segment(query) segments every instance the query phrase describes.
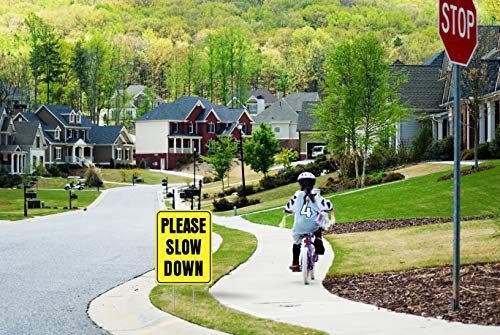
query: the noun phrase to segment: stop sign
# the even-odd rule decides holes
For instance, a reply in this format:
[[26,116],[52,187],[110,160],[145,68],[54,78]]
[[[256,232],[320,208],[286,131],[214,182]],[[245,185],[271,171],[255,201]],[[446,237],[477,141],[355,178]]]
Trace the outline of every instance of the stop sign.
[[467,66],[477,45],[477,18],[475,5],[472,0],[439,0],[439,34],[449,58],[454,63],[460,65]]

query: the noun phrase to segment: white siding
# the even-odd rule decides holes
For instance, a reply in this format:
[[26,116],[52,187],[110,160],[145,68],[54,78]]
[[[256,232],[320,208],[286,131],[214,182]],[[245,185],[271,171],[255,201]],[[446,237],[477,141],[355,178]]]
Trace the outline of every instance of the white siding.
[[167,152],[168,121],[141,121],[136,123],[136,154],[163,153]]

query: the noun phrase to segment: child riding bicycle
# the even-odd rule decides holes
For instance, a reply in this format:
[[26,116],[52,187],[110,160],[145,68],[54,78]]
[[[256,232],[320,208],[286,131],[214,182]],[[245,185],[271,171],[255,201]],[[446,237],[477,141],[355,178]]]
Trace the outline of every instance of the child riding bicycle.
[[302,172],[297,179],[301,189],[295,193],[285,207],[284,213],[294,213],[294,223],[292,231],[293,237],[293,242],[292,253],[293,257],[292,264],[289,268],[294,272],[300,272],[299,260],[302,238],[304,234],[314,234],[315,238],[314,243],[315,250],[318,255],[323,255],[325,251],[322,239],[323,222],[328,219],[327,212],[332,212],[329,224],[334,224],[335,222],[333,207],[332,203],[328,200],[324,199],[321,195],[312,193],[316,179],[313,173],[307,172]]

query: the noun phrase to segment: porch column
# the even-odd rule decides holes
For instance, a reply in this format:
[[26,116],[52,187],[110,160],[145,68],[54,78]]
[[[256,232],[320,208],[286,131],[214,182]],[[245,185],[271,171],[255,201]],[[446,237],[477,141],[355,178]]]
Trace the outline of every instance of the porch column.
[[19,174],[21,172],[20,168],[21,160],[21,155],[19,154],[16,155],[17,164],[17,168],[16,170],[18,171],[15,171]]
[[466,135],[466,148],[469,149],[470,149],[470,110],[469,106],[467,106],[466,113],[466,123],[465,127],[466,131],[465,137]]
[[487,141],[490,142],[494,138],[495,128],[495,109],[494,102],[492,101],[488,101],[487,104],[487,112],[488,122]]
[[90,147],[90,159],[93,163],[94,160],[93,155],[93,147]]
[[10,172],[13,173],[14,173],[14,154],[12,153],[10,154],[11,158],[11,167]]
[[72,155],[71,159],[72,163],[75,163],[76,162],[75,157],[75,146],[73,146],[72,149]]
[[485,141],[485,122],[486,124],[485,115],[484,104],[481,104],[480,106],[479,117],[479,144],[484,143]]
[[184,141],[181,137],[181,152],[184,153]]
[[442,140],[443,136],[443,119],[441,118],[437,120],[437,139],[438,141]]

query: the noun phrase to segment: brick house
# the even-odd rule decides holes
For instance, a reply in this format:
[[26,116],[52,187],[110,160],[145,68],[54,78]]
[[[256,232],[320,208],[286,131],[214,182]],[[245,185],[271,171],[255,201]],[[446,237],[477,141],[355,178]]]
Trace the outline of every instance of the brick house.
[[146,113],[136,120],[136,164],[140,164],[141,160],[145,160],[148,166],[154,169],[174,170],[177,162],[193,154],[193,150],[204,155],[207,155],[207,145],[209,141],[216,139],[217,135],[229,135],[239,140],[238,123],[243,125],[242,133],[246,136],[251,135],[253,121],[249,113],[244,109],[230,109],[224,106],[213,104],[204,98],[193,96],[184,96],[170,103],[164,103]]

